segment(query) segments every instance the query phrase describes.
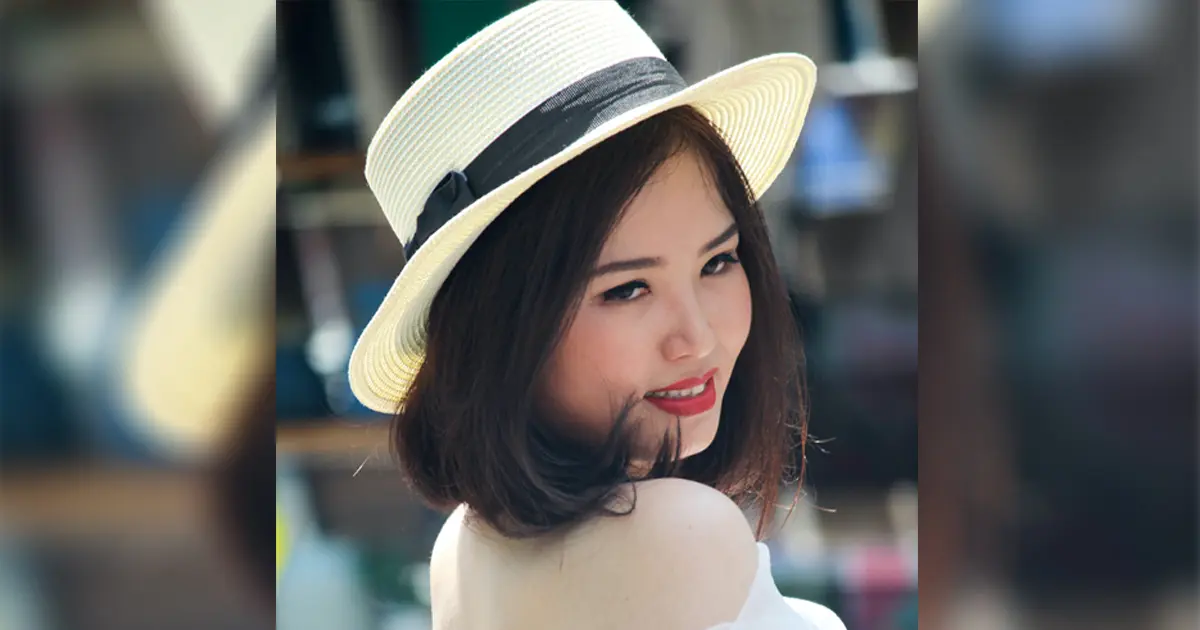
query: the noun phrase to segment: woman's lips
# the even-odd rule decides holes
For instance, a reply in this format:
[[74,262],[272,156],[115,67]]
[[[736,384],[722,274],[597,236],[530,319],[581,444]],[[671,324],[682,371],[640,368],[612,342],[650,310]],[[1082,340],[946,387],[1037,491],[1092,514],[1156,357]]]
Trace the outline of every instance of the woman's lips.
[[692,377],[683,379],[653,392],[661,392],[671,390],[683,390],[692,388],[707,382],[712,379],[717,371],[717,368],[713,368],[699,377]]
[[[703,413],[713,408],[716,401],[716,392],[715,383],[712,370],[709,374],[707,379],[704,383],[706,388],[697,396],[673,398],[657,397],[646,397],[645,400],[669,414],[679,416],[691,416]],[[673,385],[671,389],[676,389]]]

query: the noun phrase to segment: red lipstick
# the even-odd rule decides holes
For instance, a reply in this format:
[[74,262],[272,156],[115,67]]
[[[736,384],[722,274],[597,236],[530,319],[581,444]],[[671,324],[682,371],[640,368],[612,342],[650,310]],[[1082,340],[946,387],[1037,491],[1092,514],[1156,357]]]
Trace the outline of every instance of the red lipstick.
[[705,388],[699,395],[688,397],[646,397],[645,400],[673,416],[693,416],[712,409],[716,401],[715,383],[713,378],[717,370],[715,368],[700,377],[693,377],[681,380],[657,391],[686,389],[705,384]]
[[659,392],[666,390],[678,390],[691,388],[705,383],[715,375],[717,369],[714,368],[699,377],[692,377],[686,378],[654,391]]

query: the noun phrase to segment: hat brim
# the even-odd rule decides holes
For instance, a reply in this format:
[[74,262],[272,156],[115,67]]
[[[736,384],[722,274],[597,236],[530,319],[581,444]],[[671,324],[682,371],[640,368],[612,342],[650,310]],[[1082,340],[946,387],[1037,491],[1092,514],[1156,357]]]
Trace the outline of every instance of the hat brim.
[[430,236],[403,268],[354,347],[349,364],[349,383],[354,394],[366,407],[381,413],[398,413],[411,382],[424,362],[425,323],[432,301],[452,269],[487,226],[527,189],[558,167],[615,134],[668,109],[689,104],[710,119],[723,136],[744,171],[756,198],[760,197],[786,165],[798,139],[815,88],[816,68],[809,58],[792,52],[759,57],[714,75],[665,98],[645,104],[603,124],[552,157],[531,168],[474,202]]

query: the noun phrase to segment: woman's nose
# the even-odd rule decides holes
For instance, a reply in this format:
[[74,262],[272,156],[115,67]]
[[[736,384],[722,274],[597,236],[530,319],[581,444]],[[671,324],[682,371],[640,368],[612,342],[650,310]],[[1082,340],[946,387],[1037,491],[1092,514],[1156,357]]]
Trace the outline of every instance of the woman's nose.
[[703,358],[711,354],[716,348],[717,338],[707,313],[695,296],[679,300],[673,314],[671,326],[663,341],[663,356],[670,361]]

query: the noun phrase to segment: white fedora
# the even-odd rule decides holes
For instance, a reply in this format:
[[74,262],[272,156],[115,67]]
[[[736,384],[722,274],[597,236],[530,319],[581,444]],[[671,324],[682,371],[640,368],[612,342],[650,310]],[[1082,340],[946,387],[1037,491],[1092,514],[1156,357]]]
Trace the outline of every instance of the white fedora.
[[458,46],[417,80],[386,116],[367,150],[365,176],[391,226],[411,256],[356,344],[349,363],[349,382],[356,397],[367,407],[383,413],[397,412],[424,359],[425,324],[431,302],[454,266],[480,234],[507,206],[543,177],[596,144],[662,111],[689,104],[712,121],[738,160],[757,198],[781,172],[795,146],[815,87],[816,67],[806,56],[790,53],[759,57],[688,86],[636,22],[614,0],[542,0],[509,14]]

